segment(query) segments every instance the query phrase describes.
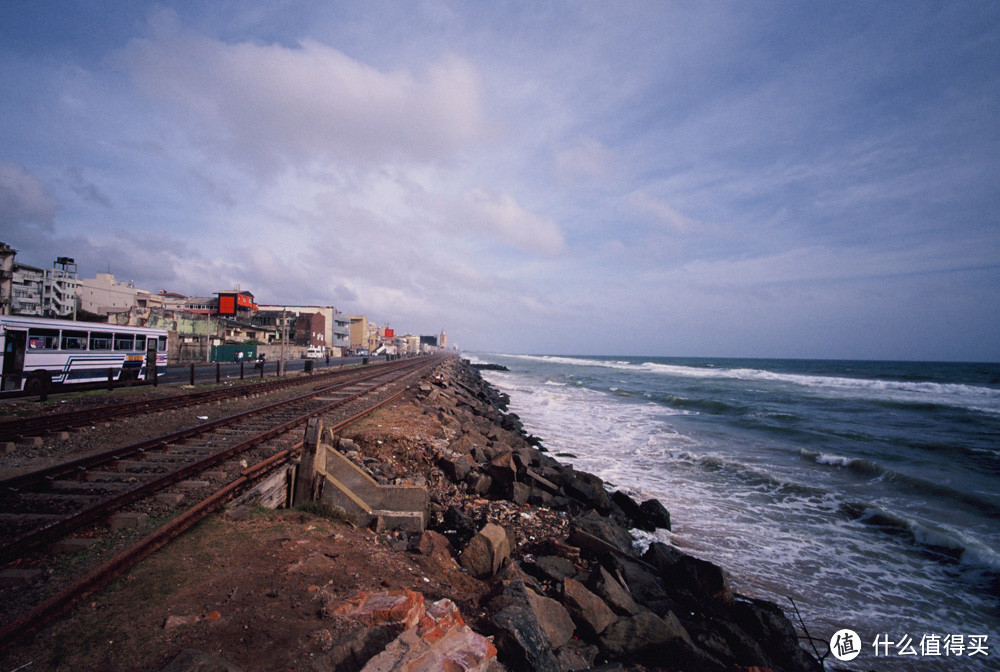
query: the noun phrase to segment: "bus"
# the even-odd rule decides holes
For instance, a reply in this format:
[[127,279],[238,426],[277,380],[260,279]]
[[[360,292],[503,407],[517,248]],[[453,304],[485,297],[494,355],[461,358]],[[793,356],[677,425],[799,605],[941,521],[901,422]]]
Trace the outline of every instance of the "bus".
[[162,374],[167,363],[167,334],[166,330],[24,316],[0,315],[0,352],[2,356],[2,377],[0,381],[0,391],[22,390],[32,394],[44,392],[54,385],[66,386],[107,381],[109,369],[113,380],[124,383],[148,379],[152,368]]

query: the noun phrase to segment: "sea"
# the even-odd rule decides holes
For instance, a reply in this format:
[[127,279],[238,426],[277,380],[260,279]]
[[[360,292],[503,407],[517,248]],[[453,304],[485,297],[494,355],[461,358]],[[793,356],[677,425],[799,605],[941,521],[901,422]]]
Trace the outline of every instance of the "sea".
[[[621,490],[638,500],[657,497],[672,514],[672,531],[634,532],[639,547],[657,539],[724,567],[736,592],[777,602],[826,657],[827,667],[872,670],[1000,670],[1000,364],[635,357],[582,357],[463,353],[471,362],[503,364],[510,371],[483,371],[483,377],[511,398],[510,409],[558,460],[602,477],[610,490]],[[857,633],[857,658],[844,663],[828,654],[834,635],[845,628]]]

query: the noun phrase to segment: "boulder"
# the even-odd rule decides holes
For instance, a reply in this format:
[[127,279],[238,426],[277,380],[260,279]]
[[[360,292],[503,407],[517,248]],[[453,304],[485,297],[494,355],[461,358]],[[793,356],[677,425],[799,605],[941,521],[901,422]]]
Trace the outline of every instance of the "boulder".
[[526,589],[528,601],[534,612],[536,620],[546,636],[550,646],[554,650],[566,644],[571,638],[575,630],[574,622],[566,608],[558,601],[541,595],[530,589]]
[[422,594],[408,589],[370,592],[360,591],[331,611],[335,615],[344,616],[371,628],[385,625],[398,626],[401,631],[416,625],[424,614],[424,602]]
[[619,576],[624,582],[625,586],[635,601],[651,610],[658,615],[664,615],[677,607],[676,601],[666,590],[661,579],[654,568],[642,562],[619,555],[604,557],[603,562],[611,574]]
[[602,566],[598,566],[591,574],[587,586],[617,614],[630,616],[639,612],[640,608],[623,584]]
[[466,453],[447,453],[438,460],[438,466],[451,481],[455,483],[459,483],[463,481],[476,466],[471,456]]
[[527,504],[532,493],[532,488],[528,484],[520,482],[515,482],[511,484],[511,490],[510,501],[520,506]]
[[556,583],[561,583],[564,578],[576,576],[577,571],[576,566],[568,559],[557,556],[546,555],[535,557],[533,562],[525,564],[526,569],[538,578]]
[[823,668],[822,664],[800,647],[794,627],[777,604],[762,600],[754,599],[746,600],[742,599],[735,602],[732,611],[735,621],[765,652],[775,668],[820,672]]
[[698,601],[704,596],[712,600],[728,604],[732,602],[733,596],[722,568],[710,562],[683,553],[660,542],[653,542],[642,558],[657,569],[666,586],[688,592]]
[[517,468],[511,452],[506,452],[496,456],[486,465],[485,470],[486,474],[493,479],[495,485],[508,488],[517,480]]
[[619,619],[610,608],[597,596],[588,590],[580,582],[567,577],[563,582],[563,602],[573,620],[583,632],[591,636],[599,635],[609,626]]
[[621,491],[615,491],[611,496],[612,503],[618,507],[630,526],[636,528],[648,531],[652,531],[656,528],[647,528],[639,504],[625,493]]
[[461,565],[474,576],[484,578],[496,574],[511,551],[506,529],[490,522],[472,539],[462,552],[459,560]]
[[585,508],[593,509],[605,516],[610,512],[611,500],[605,488],[602,480],[597,476],[583,472],[572,471],[564,478],[563,489],[567,495],[581,502]]
[[461,670],[465,672],[485,672],[492,667],[497,651],[489,640],[474,632],[466,625],[454,603],[445,598],[428,606],[418,625],[407,630],[394,640],[380,653],[369,660],[361,672],[438,672],[442,670]]
[[629,532],[606,517],[591,512],[572,519],[569,543],[584,549],[588,549],[596,553],[607,552],[589,543],[586,534],[603,542],[621,553],[632,554],[633,538]]
[[656,528],[671,530],[670,512],[656,499],[649,499],[641,503],[639,507],[645,527],[641,528],[651,531]]
[[693,644],[687,632],[672,612],[662,618],[648,611],[642,611],[634,616],[620,619],[605,630],[600,637],[600,643],[606,655],[612,659],[671,669],[681,669],[692,672],[722,672],[727,669],[724,665],[699,649]]
[[410,546],[410,550],[416,553],[427,556],[437,556],[444,558],[453,559],[453,547],[446,537],[437,532],[430,530],[426,530],[418,536],[411,539]]
[[491,618],[490,624],[494,634],[494,641],[508,667],[514,670],[532,670],[536,672],[564,672],[549,643],[548,638],[538,621],[536,614],[529,601],[528,590],[522,581],[511,581],[504,588],[502,594],[490,603]]

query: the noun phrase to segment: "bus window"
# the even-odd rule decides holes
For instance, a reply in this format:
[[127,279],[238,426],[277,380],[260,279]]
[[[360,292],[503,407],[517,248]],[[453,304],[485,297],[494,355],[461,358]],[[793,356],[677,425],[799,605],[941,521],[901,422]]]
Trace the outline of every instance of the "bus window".
[[59,342],[59,334],[58,330],[46,329],[30,329],[28,335],[28,348],[33,350],[38,349],[57,349]]
[[132,334],[126,334],[118,333],[114,335],[114,349],[117,351],[129,351],[133,350],[134,340]]
[[146,351],[146,335],[136,335],[135,340],[135,351]]
[[167,336],[158,336],[157,351],[160,352],[167,352]]
[[96,332],[91,332],[89,350],[112,350],[112,333]]
[[86,332],[68,331],[63,330],[62,334],[61,347],[64,350],[86,350],[87,336]]

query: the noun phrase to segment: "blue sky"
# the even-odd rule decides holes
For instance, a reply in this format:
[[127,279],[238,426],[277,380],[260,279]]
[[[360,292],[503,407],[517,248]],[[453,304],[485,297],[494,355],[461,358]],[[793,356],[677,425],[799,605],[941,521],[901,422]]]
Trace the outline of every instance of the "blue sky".
[[18,261],[38,266],[72,255],[85,278],[106,270],[145,289],[204,295],[239,285],[265,303],[332,305],[414,334],[448,331],[450,341],[468,349],[531,353],[1000,360],[1000,3],[880,2],[521,2],[95,2],[2,2],[0,14],[0,240],[19,250]]

